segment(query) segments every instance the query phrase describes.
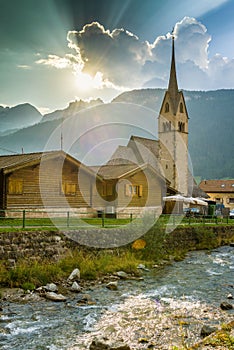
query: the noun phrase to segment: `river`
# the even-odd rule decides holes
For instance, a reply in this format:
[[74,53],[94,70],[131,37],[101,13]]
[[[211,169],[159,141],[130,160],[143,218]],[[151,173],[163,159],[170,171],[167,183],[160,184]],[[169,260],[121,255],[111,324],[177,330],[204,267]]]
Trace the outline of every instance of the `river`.
[[[132,280],[119,280],[118,285],[118,290],[114,291],[109,290],[101,284],[87,291],[95,301],[95,305],[83,306],[78,306],[77,301],[80,296],[75,294],[73,298],[65,303],[58,303],[47,301],[43,299],[39,302],[17,303],[3,302],[2,306],[3,310],[0,319],[0,348],[4,350],[48,350],[81,349],[85,344],[84,340],[98,333],[100,329],[107,329],[108,323],[118,319],[120,311],[125,313],[125,328],[127,329],[126,317],[130,317],[129,312],[135,313],[131,317],[136,327],[135,332],[140,332],[137,317],[137,312],[141,313],[144,308],[147,313],[142,319],[148,318],[150,323],[147,327],[151,328],[150,313],[160,315],[161,311],[168,311],[168,307],[177,310],[177,318],[181,318],[182,308],[186,310],[187,319],[191,308],[196,310],[196,318],[204,318],[204,321],[209,319],[209,312],[204,308],[219,309],[220,301],[227,301],[227,294],[234,294],[234,248],[226,246],[214,250],[210,252],[204,251],[190,252],[183,261],[162,267],[155,268],[147,272],[143,272],[144,279],[140,281]],[[146,330],[137,336],[151,337]],[[225,315],[234,316],[233,310],[225,311]],[[119,326],[123,320],[118,325],[113,324],[115,331],[119,333]],[[164,327],[165,330],[171,327]],[[161,322],[164,321],[161,316]]]

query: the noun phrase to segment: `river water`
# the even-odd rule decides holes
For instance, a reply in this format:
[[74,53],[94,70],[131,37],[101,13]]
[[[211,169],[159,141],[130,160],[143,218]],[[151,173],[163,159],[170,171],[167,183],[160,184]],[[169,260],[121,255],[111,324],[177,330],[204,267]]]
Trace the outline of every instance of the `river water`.
[[[147,306],[147,300],[154,301],[159,309],[163,303],[175,303],[179,305],[188,305],[200,308],[200,305],[205,304],[218,309],[221,301],[227,301],[227,294],[234,294],[234,248],[226,246],[209,252],[205,251],[191,252],[183,261],[174,263],[170,265],[153,269],[143,273],[144,279],[140,281],[130,280],[118,281],[118,291],[110,291],[103,285],[99,285],[88,291],[96,305],[78,306],[77,301],[80,295],[74,295],[74,298],[64,303],[58,303],[47,301],[43,299],[39,302],[17,303],[4,302],[2,305],[3,309],[0,319],[0,348],[6,350],[55,350],[72,349],[74,344],[78,345],[75,349],[81,349],[77,342],[77,337],[81,339],[92,333],[97,324],[106,317],[107,322],[116,315],[119,307],[124,308],[126,301],[130,298],[139,298],[130,300],[135,304],[138,299]],[[233,310],[224,312],[234,317]]]

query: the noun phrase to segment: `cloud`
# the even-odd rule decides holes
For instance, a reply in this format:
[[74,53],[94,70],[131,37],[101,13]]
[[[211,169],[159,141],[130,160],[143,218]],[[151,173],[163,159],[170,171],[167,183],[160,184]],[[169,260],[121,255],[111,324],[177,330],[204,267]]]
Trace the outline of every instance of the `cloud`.
[[40,59],[35,62],[38,64],[40,64],[53,67],[59,69],[70,68],[78,69],[79,65],[82,67],[83,63],[75,56],[70,54],[65,55],[65,57],[58,57],[60,56],[50,54],[46,59]]
[[30,70],[32,67],[28,65],[17,65],[17,68],[23,69]]
[[[168,82],[171,54],[171,33],[156,38],[154,42],[142,41],[135,35],[122,28],[110,31],[98,22],[93,22],[84,26],[80,31],[69,31],[67,35],[68,47],[74,52],[61,57],[50,55],[45,59],[38,59],[37,63],[60,69],[71,68],[75,75],[80,77],[80,82],[89,82],[91,89],[112,89],[120,90],[145,87],[166,87]],[[180,21],[176,23],[174,29],[177,67],[179,84],[180,88],[187,89],[197,89],[201,90],[233,87],[234,62],[219,55],[209,58],[209,47],[211,39],[206,27],[194,18],[185,17]]]
[[139,79],[141,76],[141,70],[146,60],[151,57],[150,46],[147,42],[141,43],[136,35],[122,29],[116,29],[111,32],[105,28],[97,22],[94,22],[85,26],[81,31],[73,31],[69,32],[67,37],[69,43],[69,47],[75,49],[83,62],[84,66],[83,71],[93,76],[98,72],[102,73],[104,79],[109,81],[118,86],[126,85],[126,77],[132,76],[131,77],[130,85],[133,86],[140,83]]

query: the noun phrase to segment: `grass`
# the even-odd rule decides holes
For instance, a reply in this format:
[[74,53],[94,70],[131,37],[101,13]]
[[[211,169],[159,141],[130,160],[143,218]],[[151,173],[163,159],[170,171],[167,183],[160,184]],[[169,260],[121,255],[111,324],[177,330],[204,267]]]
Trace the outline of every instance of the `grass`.
[[[24,289],[41,286],[51,282],[59,282],[67,278],[74,268],[79,268],[81,273],[81,278],[87,280],[93,280],[116,271],[122,270],[128,273],[138,274],[137,265],[141,263],[150,266],[171,260],[178,261],[183,259],[188,251],[199,249],[212,249],[222,245],[227,244],[233,241],[233,236],[223,235],[218,235],[214,227],[207,227],[200,226],[192,227],[188,230],[180,228],[170,233],[165,232],[164,224],[158,220],[154,226],[139,240],[141,244],[130,244],[124,247],[108,250],[79,248],[68,251],[67,255],[58,261],[44,260],[37,261],[25,259],[17,262],[15,267],[11,268],[7,265],[7,261],[0,262],[0,285],[10,287],[21,287]],[[26,283],[32,283],[31,287]]]
[[[129,224],[131,220],[130,216],[126,218],[104,218],[104,222],[102,218],[79,218],[71,215],[68,217],[40,218],[33,218],[27,217],[27,211],[25,221],[23,221],[23,217],[19,218],[8,218],[0,217],[0,231],[4,231],[8,229],[26,229],[36,228],[41,229],[54,228],[52,229],[61,228],[77,228],[82,227],[86,225],[86,228],[92,228],[92,226],[97,226],[101,228],[104,224],[104,227],[114,227],[123,226]],[[192,218],[185,217],[182,215],[161,215],[157,222],[161,225],[165,227],[166,225],[175,226],[193,226],[193,225],[202,227],[208,224],[210,225],[214,224],[215,225],[234,225],[234,220],[229,219],[213,218],[191,217]],[[141,219],[133,219],[134,222],[141,222]]]
[[122,270],[128,273],[138,274],[137,266],[140,262],[132,252],[126,251],[119,253],[116,251],[107,252],[103,251],[95,252],[87,252],[75,250],[70,250],[68,254],[62,259],[57,262],[53,262],[45,260],[41,261],[35,261],[29,262],[25,260],[19,261],[15,267],[10,269],[2,262],[0,265],[0,285],[7,287],[20,287],[24,289],[32,289],[32,286],[37,287],[53,281],[58,283],[67,278],[73,270],[78,267],[81,273],[81,278],[85,280],[93,280],[110,273]]

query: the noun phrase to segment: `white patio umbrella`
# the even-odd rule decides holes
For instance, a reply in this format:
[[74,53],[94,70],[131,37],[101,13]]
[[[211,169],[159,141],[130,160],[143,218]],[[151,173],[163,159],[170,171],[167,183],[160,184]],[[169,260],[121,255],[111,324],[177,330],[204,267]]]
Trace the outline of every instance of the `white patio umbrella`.
[[163,200],[166,201],[171,201],[182,202],[186,204],[194,204],[193,200],[190,198],[185,197],[179,194],[177,195],[163,197]]
[[194,204],[202,206],[208,206],[208,203],[206,201],[202,200],[199,198],[192,198],[194,202]]
[[179,194],[177,195],[163,197],[163,200],[166,201],[173,201],[182,202],[186,204],[193,204],[202,206],[206,206],[209,204],[206,201],[202,200],[199,198],[189,197],[185,197]]

